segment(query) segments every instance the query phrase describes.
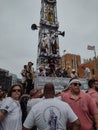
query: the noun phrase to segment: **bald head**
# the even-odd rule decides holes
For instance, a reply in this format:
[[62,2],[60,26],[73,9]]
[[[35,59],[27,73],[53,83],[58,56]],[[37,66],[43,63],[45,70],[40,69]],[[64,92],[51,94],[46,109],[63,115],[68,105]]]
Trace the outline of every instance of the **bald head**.
[[46,83],[44,87],[44,94],[45,98],[54,98],[55,94],[55,89],[53,83]]

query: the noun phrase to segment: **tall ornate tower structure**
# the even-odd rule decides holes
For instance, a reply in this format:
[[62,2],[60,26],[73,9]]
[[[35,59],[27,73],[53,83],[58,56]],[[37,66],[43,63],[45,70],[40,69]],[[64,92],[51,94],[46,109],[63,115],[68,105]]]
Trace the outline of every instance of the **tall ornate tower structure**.
[[49,64],[49,59],[52,59],[56,65],[58,63],[60,58],[59,45],[59,39],[58,35],[60,35],[64,36],[64,33],[66,32],[62,32],[58,31],[59,25],[57,17],[57,4],[56,0],[41,0],[41,4],[40,19],[40,26],[38,26],[35,24],[34,24],[30,27],[34,30],[38,28],[39,28],[39,41],[38,46],[37,63],[37,67],[42,66],[40,65],[45,65],[45,66]]

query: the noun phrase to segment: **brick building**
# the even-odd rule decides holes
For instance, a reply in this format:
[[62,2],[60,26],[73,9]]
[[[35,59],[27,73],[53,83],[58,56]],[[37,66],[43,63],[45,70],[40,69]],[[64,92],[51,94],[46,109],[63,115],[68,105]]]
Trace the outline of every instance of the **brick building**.
[[68,53],[68,54],[63,55],[61,58],[61,59],[60,63],[62,68],[64,68],[69,69],[70,73],[73,68],[77,71],[79,77],[82,78],[83,78],[83,71],[81,67],[81,64],[85,64],[85,66],[89,67],[91,71],[93,77],[97,79],[98,79],[98,56],[95,60],[95,58],[93,59],[85,60],[84,63],[81,63],[81,59],[80,55],[77,55]]
[[81,59],[80,55],[78,55],[67,53],[69,54],[66,54],[61,57],[61,62],[60,60],[61,64],[60,62],[62,68],[66,68],[69,74],[70,72],[71,74],[71,70],[74,69],[77,71],[78,74],[78,68],[81,64]]
[[[90,68],[93,79],[94,78],[98,80],[98,56],[95,60],[95,57],[94,59],[90,59],[84,62],[83,64],[89,68]],[[79,72],[79,76],[82,77],[83,77],[83,69],[82,71],[81,66],[78,67]]]

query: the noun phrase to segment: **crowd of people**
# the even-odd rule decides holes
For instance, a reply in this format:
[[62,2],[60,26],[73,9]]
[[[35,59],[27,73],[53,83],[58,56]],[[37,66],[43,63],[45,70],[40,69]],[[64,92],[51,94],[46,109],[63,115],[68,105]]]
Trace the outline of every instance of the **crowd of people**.
[[[56,92],[54,84],[51,82],[45,83],[44,88],[34,88],[34,78],[41,75],[39,74],[43,74],[40,76],[46,76],[46,71],[42,71],[45,73],[42,73],[40,69],[44,69],[46,67],[42,66],[39,68],[39,72],[35,73],[32,62],[28,62],[28,64],[23,66],[25,67],[24,68],[21,72],[22,76],[22,80],[21,84],[15,84],[10,87],[7,93],[5,93],[2,86],[0,86],[0,130],[53,130],[98,130],[98,80],[94,79],[91,78],[89,73],[91,72],[87,69],[83,68],[83,69],[85,73],[84,74],[89,77],[84,77],[87,79],[89,88],[86,92],[81,90],[81,84],[82,86],[81,80],[79,80],[78,76],[74,69],[72,69],[71,77],[70,78],[67,89],[61,92],[57,93]],[[88,71],[88,75],[86,75],[86,71]],[[59,70],[58,75],[60,75],[60,71]]]
[[29,94],[32,89],[34,89],[35,78],[39,77],[37,76],[52,77],[61,77],[66,78],[64,77],[69,78],[78,77],[78,75],[75,69],[71,69],[73,70],[69,72],[69,68],[67,69],[59,67],[54,65],[53,59],[49,59],[49,62],[50,64],[46,66],[44,65],[42,65],[35,71],[33,67],[33,63],[32,62],[28,62],[27,65],[24,65],[22,70],[21,73],[22,79],[23,91],[27,94]]
[[[22,70],[21,72],[22,80],[22,84],[24,88],[24,92],[27,94],[31,93],[30,92],[34,87],[35,78],[39,77],[37,76],[48,77],[46,76],[51,77],[56,77],[71,78],[79,78],[77,70],[76,70],[73,68],[67,67],[69,68],[62,68],[54,63],[53,58],[51,60],[51,56],[49,59],[49,64],[46,65],[48,66],[43,65],[39,66],[36,71],[35,71],[33,67],[33,63],[31,61],[26,64],[28,65],[24,65]],[[83,68],[84,78],[88,80],[92,79],[92,77],[90,69],[83,64],[81,66],[82,70]]]
[[9,93],[4,94],[3,91],[2,87],[0,87],[0,130],[9,130],[7,129],[14,130],[38,130],[36,129],[43,130],[61,130],[59,129],[68,130],[98,130],[98,80],[92,79],[89,80],[88,83],[89,88],[87,92],[82,91],[81,88],[81,81],[77,78],[71,78],[69,82],[68,87],[65,91],[61,92],[58,96],[55,92],[55,87],[52,82],[46,83],[43,90],[40,88],[35,89],[33,88],[30,92],[29,94],[25,94],[23,90],[23,85],[17,84],[11,86],[8,92]]

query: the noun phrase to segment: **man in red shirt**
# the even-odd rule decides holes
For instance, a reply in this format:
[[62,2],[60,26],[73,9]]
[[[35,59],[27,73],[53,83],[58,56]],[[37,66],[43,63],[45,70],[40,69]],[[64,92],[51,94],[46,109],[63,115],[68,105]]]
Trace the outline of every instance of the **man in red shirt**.
[[92,98],[98,108],[98,81],[94,79],[92,79],[88,81],[88,84],[89,88],[88,93]]
[[[91,97],[86,93],[80,90],[81,83],[80,83],[79,79],[74,79],[76,78],[72,79],[69,82],[69,91],[66,93],[62,93],[61,97],[62,99],[62,101],[67,102],[71,107],[75,113],[78,117],[80,121],[81,125],[81,129],[79,130],[94,130],[93,125],[94,121],[95,123],[96,130],[98,130],[98,110],[94,102],[93,102]],[[92,120],[93,119],[95,120]]]

